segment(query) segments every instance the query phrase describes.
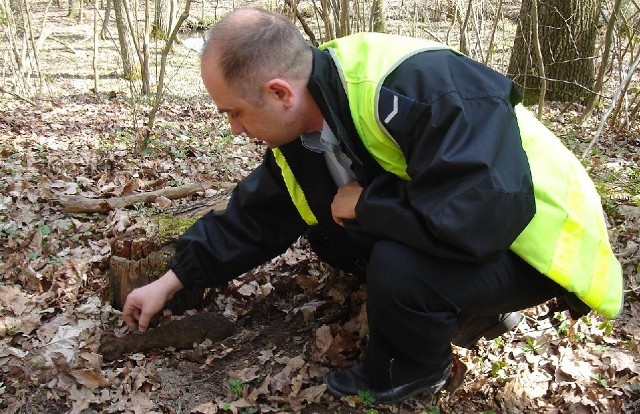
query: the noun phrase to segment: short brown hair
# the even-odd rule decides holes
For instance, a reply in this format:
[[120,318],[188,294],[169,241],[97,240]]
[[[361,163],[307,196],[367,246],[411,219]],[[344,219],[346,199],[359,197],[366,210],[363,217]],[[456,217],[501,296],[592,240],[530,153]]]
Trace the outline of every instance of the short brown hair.
[[271,78],[286,77],[297,79],[307,79],[310,73],[312,60],[310,47],[292,21],[283,15],[257,8],[240,8],[231,12],[210,28],[201,57],[203,63],[215,47],[217,62],[226,82],[231,86],[238,89],[245,99],[255,102],[261,102],[260,86]]

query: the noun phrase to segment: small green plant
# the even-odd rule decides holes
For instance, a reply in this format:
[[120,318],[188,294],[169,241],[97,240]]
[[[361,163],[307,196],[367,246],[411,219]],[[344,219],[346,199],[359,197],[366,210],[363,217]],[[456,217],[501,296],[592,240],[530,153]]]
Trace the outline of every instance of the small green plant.
[[613,331],[613,323],[609,320],[605,320],[603,321],[602,321],[599,327],[603,330],[606,335],[610,335]]
[[158,212],[156,206],[152,205],[148,205],[144,202],[138,202],[133,204],[133,208],[136,212],[144,214],[154,214]]
[[6,176],[13,176],[15,172],[15,171],[11,166],[7,165],[6,165],[0,168],[0,174]]
[[227,144],[232,142],[233,140],[233,135],[230,128],[226,127],[228,128],[222,128],[220,129],[218,137],[217,136],[216,141]]
[[146,204],[143,202],[138,202],[133,204],[133,207],[136,212],[142,212],[146,210]]
[[62,264],[62,258],[56,255],[52,255],[48,257],[47,262],[49,264],[53,265],[57,265]]
[[608,380],[604,375],[600,374],[596,375],[591,377],[596,383],[605,388],[608,388]]
[[505,345],[505,341],[503,337],[499,336],[499,337],[494,338],[491,342],[494,347],[499,349]]
[[499,379],[503,379],[507,376],[504,369],[507,365],[505,361],[500,360],[494,362],[491,367],[491,375],[496,378]]
[[9,236],[17,233],[17,229],[15,227],[13,223],[3,222],[5,221],[0,221],[0,237],[3,233]]
[[171,178],[173,179],[169,180],[169,184],[172,186],[178,187],[184,184],[183,180],[182,180],[178,178]]
[[38,230],[44,235],[49,235],[52,231],[51,227],[48,226],[43,223],[38,223],[37,226]]
[[239,379],[232,378],[234,379],[228,379],[228,385],[229,389],[233,395],[237,398],[241,398],[243,394],[245,388],[245,384]]
[[28,181],[34,184],[37,184],[40,180],[41,177],[39,173],[37,172],[33,172],[28,175]]
[[441,414],[441,411],[439,407],[437,406],[430,405],[425,407],[423,413],[428,414]]
[[531,337],[527,337],[526,340],[525,346],[525,350],[526,350],[533,353],[537,355],[542,347],[542,344],[535,339]]
[[40,158],[46,159],[48,151],[48,148],[43,144],[41,143],[37,145],[36,150],[37,153]]
[[28,252],[27,255],[26,255],[29,260],[32,261],[36,260],[39,256],[40,255],[36,252]]
[[172,158],[177,159],[185,158],[188,154],[188,149],[186,148],[176,148],[172,147],[170,150],[170,154],[172,155]]
[[375,404],[375,399],[371,394],[369,391],[365,391],[361,390],[362,391],[358,391],[357,396],[360,401],[368,408]]
[[571,326],[571,320],[566,317],[565,313],[561,312],[555,312],[554,317],[559,323],[557,327],[557,331],[559,335],[566,336],[569,334]]

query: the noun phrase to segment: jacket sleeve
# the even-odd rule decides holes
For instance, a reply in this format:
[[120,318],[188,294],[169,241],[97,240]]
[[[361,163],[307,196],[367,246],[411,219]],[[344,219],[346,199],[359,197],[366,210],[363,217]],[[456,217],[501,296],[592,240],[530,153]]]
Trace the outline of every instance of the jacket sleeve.
[[176,253],[170,266],[185,287],[217,287],[285,251],[303,232],[307,226],[298,213],[287,191],[279,170],[275,163],[271,151],[267,151],[265,159],[247,178],[241,181],[232,193],[229,204],[223,213],[209,212],[190,227],[177,241]]
[[385,126],[406,157],[409,182],[389,173],[380,174],[363,191],[356,208],[357,221],[363,229],[378,236],[391,238],[440,257],[464,261],[484,262],[497,260],[510,246],[534,215],[535,205],[531,175],[526,155],[522,146],[513,106],[519,99],[519,92],[509,79],[476,62],[448,51],[434,51],[419,54],[404,62],[384,82],[378,107],[381,121],[387,118],[384,102],[397,96],[401,103],[399,111]]

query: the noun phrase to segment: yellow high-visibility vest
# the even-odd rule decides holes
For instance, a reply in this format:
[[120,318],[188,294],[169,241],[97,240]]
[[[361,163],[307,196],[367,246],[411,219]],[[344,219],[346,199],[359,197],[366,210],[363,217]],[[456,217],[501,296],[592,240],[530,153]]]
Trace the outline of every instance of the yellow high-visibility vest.
[[275,160],[280,169],[284,179],[285,184],[294,204],[302,218],[309,226],[312,226],[318,224],[318,220],[312,211],[308,203],[304,192],[298,182],[281,150],[277,148],[270,149],[274,155]]

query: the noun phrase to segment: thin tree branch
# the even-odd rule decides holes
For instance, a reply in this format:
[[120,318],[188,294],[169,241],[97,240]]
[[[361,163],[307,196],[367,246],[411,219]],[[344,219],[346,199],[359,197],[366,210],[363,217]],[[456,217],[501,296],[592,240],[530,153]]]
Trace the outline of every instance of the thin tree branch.
[[612,13],[608,21],[604,41],[604,49],[593,93],[589,96],[586,107],[580,117],[579,122],[582,123],[586,118],[590,116],[598,102],[598,94],[602,91],[604,82],[605,73],[608,66],[611,49],[614,28],[617,17],[620,11],[622,0],[615,0]]
[[621,83],[614,96],[612,103],[601,119],[598,129],[592,140],[582,155],[582,159],[585,159],[595,144],[598,140],[603,130],[607,120],[613,111],[620,96],[623,90],[625,90],[632,79],[636,70],[640,64],[640,53],[638,53],[625,78]]
[[0,93],[4,93],[12,96],[33,106],[36,106],[36,103],[27,98],[20,95],[6,90],[0,85]]
[[305,33],[309,38],[312,45],[317,47],[319,44],[316,39],[313,31],[299,11],[296,4],[291,0],[285,0],[285,2],[291,9],[300,23]]
[[500,18],[500,14],[502,10],[503,0],[500,0],[498,5],[495,19],[492,28],[489,44],[487,48],[487,52],[483,64],[488,64],[495,39],[495,35]]
[[543,111],[547,86],[543,55],[542,54],[539,38],[538,25],[538,0],[532,0],[532,32],[533,42],[536,59],[536,63],[540,77],[540,92],[538,100],[537,118],[541,120]]
[[181,14],[168,39],[167,39],[161,54],[161,60],[160,69],[155,100],[149,115],[146,130],[145,147],[148,136],[152,131],[154,127],[156,114],[163,99],[164,89],[164,79],[166,68],[167,57],[178,34],[180,28],[189,15],[191,0],[186,0],[183,13]]

